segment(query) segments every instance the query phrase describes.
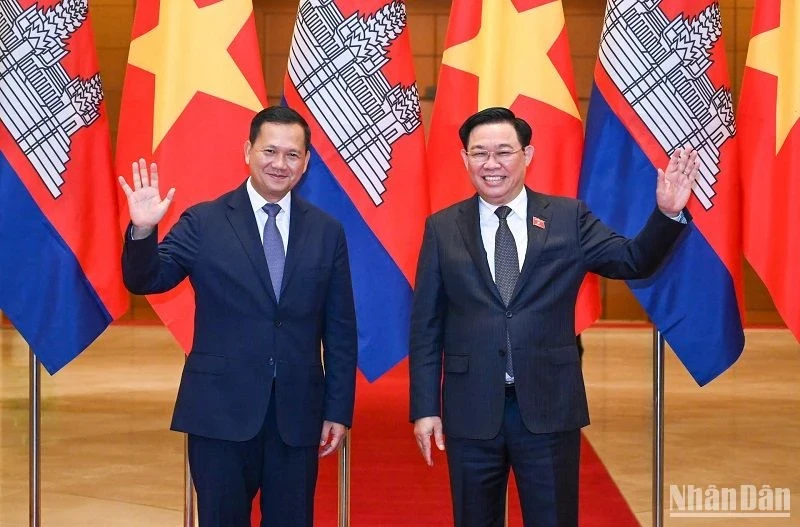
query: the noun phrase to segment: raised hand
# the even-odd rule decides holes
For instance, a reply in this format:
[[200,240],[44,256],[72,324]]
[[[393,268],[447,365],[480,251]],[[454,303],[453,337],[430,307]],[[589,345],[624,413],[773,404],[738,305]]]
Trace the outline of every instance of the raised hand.
[[683,149],[679,148],[673,152],[665,170],[658,169],[656,196],[658,208],[666,215],[673,217],[678,215],[686,205],[691,195],[692,187],[698,176],[700,164],[697,153],[690,145]]
[[158,172],[156,163],[151,163],[149,173],[144,158],[132,164],[133,189],[129,186],[124,177],[120,176],[118,180],[127,198],[131,222],[138,231],[145,234],[151,232],[165,215],[172,202],[175,192],[174,188],[170,189],[162,201],[158,184]]

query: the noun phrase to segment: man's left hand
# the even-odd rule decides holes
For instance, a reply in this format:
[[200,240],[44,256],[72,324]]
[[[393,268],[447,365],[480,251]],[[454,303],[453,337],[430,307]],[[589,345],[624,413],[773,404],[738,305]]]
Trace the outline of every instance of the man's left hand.
[[679,148],[674,151],[665,170],[658,169],[658,174],[656,194],[657,205],[661,212],[669,217],[675,217],[684,209],[691,195],[692,187],[698,176],[700,163],[697,153],[690,145],[683,149]]
[[341,424],[328,421],[324,421],[321,435],[319,456],[324,457],[334,452],[340,448],[343,442],[346,432],[346,427]]

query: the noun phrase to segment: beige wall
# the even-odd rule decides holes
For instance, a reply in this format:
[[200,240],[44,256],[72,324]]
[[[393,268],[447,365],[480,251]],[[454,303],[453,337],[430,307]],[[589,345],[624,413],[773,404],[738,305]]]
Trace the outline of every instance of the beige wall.
[[[120,97],[135,0],[91,0],[90,5],[113,134],[116,131]],[[450,7],[449,0],[407,0],[412,46],[419,88],[423,98],[423,116],[428,124],[438,69],[440,64]],[[255,15],[270,103],[279,101],[287,59],[297,0],[254,0]],[[605,3],[598,0],[563,0],[574,67],[580,108],[584,117],[592,83],[592,72],[595,60]],[[734,101],[738,100],[738,93],[747,47],[754,0],[721,0],[723,28],[734,87]],[[603,281],[604,317],[610,319],[642,320],[646,317],[625,285],[619,282]],[[748,265],[745,276],[748,321],[755,323],[772,323],[780,321],[765,289]],[[137,299],[129,316],[138,319],[153,318],[143,299]]]

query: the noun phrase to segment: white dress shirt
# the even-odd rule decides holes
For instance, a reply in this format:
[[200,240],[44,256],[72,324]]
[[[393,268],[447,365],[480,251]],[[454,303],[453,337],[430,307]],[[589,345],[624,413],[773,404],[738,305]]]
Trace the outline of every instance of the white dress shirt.
[[[524,187],[513,200],[507,204],[512,211],[507,218],[507,222],[512,233],[517,247],[519,266],[521,270],[526,254],[528,239],[528,232],[526,222],[528,197]],[[495,244],[496,232],[499,226],[499,219],[495,212],[499,205],[491,205],[482,198],[479,198],[479,211],[481,236],[487,256],[489,268],[493,279],[495,278]]]
[[[248,179],[246,185],[247,192],[251,203],[259,232],[259,238],[263,241],[263,235],[268,215],[262,208],[269,202],[258,193],[254,188],[250,179]],[[282,208],[276,217],[276,224],[281,236],[284,249],[284,254],[286,254],[288,247],[289,230],[291,210],[291,191],[276,203]]]

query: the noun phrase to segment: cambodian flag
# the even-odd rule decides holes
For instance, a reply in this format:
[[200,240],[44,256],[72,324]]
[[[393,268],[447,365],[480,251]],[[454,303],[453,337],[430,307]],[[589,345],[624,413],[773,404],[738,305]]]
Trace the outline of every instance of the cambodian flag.
[[373,0],[321,2],[306,0],[299,4],[284,86],[284,101],[308,120],[312,130],[312,155],[308,172],[298,187],[300,194],[342,221],[348,242],[359,333],[359,368],[372,382],[407,355],[410,306],[416,263],[426,216],[429,211],[419,97],[415,82],[404,1],[396,0]]
[[705,0],[608,0],[587,122],[585,149],[579,195],[602,220],[623,235],[635,236],[655,207],[656,167],[664,167],[672,151],[688,144],[697,150],[701,161],[700,176],[688,207],[692,219],[685,239],[680,241],[659,271],[651,279],[628,282],[631,289],[692,376],[701,386],[715,378],[735,362],[743,350],[739,182],[736,171],[735,127],[718,3]]
[[0,306],[49,373],[54,374],[93,342],[113,320],[126,311],[129,297],[122,284],[120,264],[121,240],[117,226],[118,209],[116,183],[112,169],[107,118],[89,19],[87,0],[37,2],[33,0],[5,0],[0,11]]

